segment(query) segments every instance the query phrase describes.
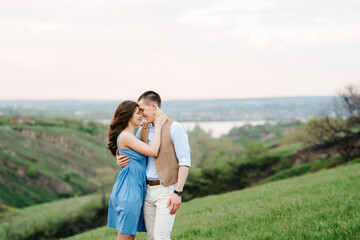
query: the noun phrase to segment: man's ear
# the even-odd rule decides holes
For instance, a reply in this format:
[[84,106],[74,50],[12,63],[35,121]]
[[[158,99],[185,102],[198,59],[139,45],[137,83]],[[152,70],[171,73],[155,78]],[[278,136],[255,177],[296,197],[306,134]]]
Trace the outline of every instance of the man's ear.
[[157,110],[158,106],[156,102],[152,102],[152,108],[155,110]]

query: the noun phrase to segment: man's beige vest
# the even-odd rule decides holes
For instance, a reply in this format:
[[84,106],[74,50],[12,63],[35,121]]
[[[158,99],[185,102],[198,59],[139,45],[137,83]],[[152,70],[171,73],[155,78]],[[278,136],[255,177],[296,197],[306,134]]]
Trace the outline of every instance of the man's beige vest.
[[[158,155],[155,159],[155,166],[158,178],[164,186],[168,186],[173,184],[177,182],[178,178],[178,160],[176,156],[174,145],[172,139],[170,135],[170,128],[174,120],[168,119],[164,125],[162,126],[160,147]],[[149,131],[148,127],[143,127],[140,136],[140,140],[148,144],[148,137]]]

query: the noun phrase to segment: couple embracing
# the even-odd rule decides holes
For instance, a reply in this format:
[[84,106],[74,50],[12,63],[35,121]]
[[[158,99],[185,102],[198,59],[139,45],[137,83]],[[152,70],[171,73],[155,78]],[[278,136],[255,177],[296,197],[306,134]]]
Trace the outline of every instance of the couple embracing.
[[[118,230],[118,240],[129,239],[134,239],[137,232],[147,232],[147,240],[169,240],[174,222],[176,213],[181,203],[181,197],[191,163],[188,136],[184,127],[178,123],[168,118],[161,109],[161,98],[156,92],[148,91],[140,96],[137,103],[132,101],[123,101],[117,108],[110,126],[108,135],[109,139],[108,148],[117,159],[118,165],[122,167],[113,188],[109,203],[108,226]],[[135,127],[140,126],[142,117],[147,120],[147,124],[140,127],[135,137]]]

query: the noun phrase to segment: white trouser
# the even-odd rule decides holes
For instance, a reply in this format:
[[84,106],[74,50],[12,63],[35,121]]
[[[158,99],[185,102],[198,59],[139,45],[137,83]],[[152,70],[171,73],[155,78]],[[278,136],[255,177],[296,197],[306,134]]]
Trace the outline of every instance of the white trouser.
[[144,210],[144,215],[145,223],[147,231],[147,240],[170,240],[171,231],[174,223],[175,215],[171,215],[169,212],[171,206],[167,207],[167,203],[171,195],[174,191],[176,187],[176,183],[167,187],[161,184],[154,186],[147,185]]

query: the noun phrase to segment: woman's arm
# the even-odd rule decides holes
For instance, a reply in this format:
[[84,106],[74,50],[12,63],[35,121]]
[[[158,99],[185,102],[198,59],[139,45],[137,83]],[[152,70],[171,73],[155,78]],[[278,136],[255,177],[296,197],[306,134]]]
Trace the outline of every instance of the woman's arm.
[[163,113],[160,114],[160,115],[156,117],[155,124],[155,129],[154,136],[152,142],[150,146],[136,138],[135,136],[129,133],[125,132],[120,136],[120,140],[125,146],[130,148],[144,155],[146,155],[152,157],[157,157],[160,146],[161,135],[161,131],[162,127],[165,123],[167,120],[167,116]]
[[138,139],[133,135],[129,133],[123,132],[123,133],[120,137],[119,141],[121,141],[125,146],[138,152],[144,155],[152,157],[157,157],[160,145],[161,126],[157,127],[155,127],[155,130],[154,137],[150,146]]

